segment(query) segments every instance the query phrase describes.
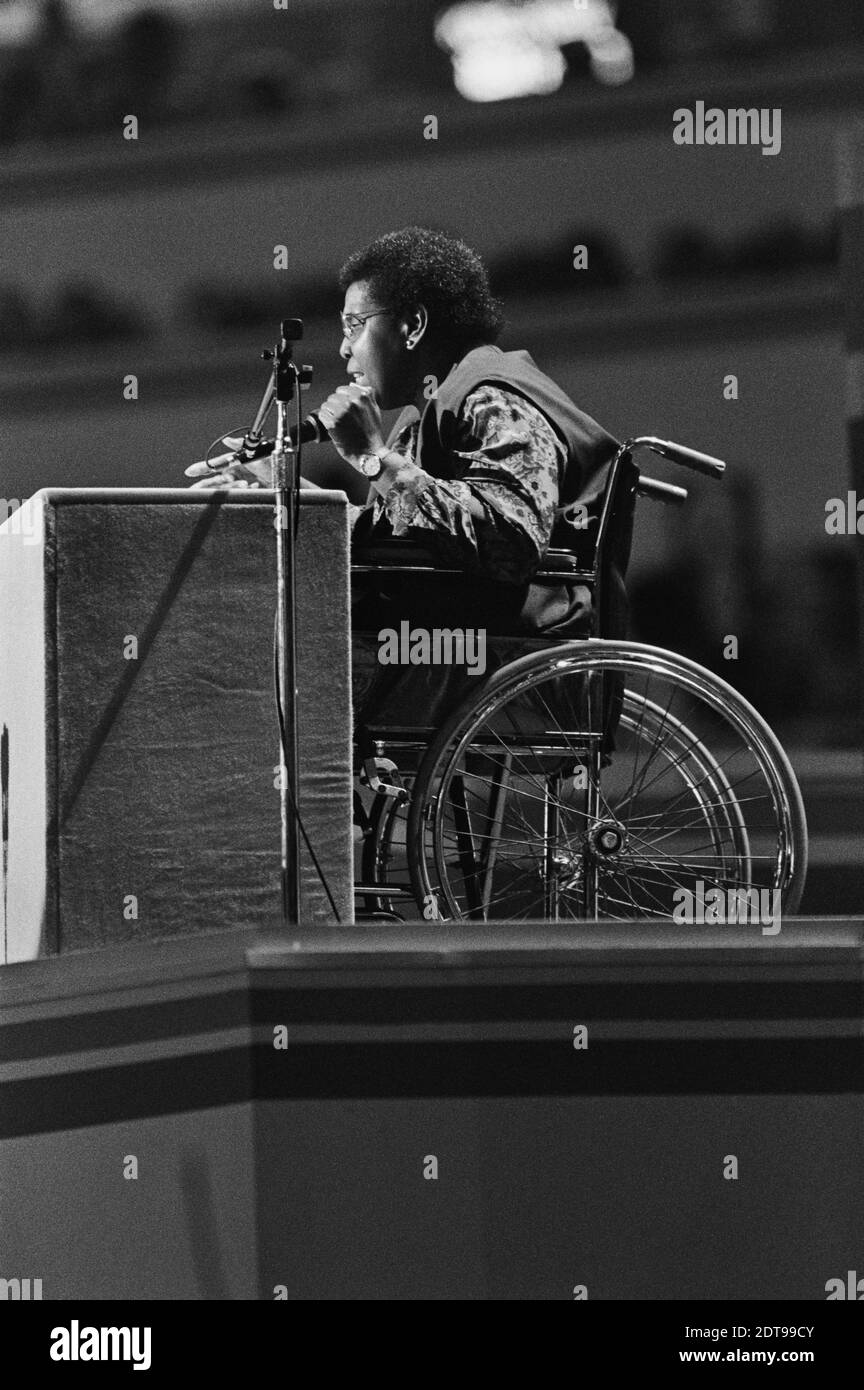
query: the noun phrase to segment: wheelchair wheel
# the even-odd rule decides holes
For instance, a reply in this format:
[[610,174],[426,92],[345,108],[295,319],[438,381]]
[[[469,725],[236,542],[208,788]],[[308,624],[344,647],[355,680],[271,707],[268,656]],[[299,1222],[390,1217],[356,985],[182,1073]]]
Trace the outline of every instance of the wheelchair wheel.
[[728,684],[687,658],[636,643],[591,640],[531,654],[494,675],[479,698],[463,704],[440,730],[423,760],[414,785],[406,833],[409,868],[418,903],[434,904],[440,917],[484,920],[670,918],[687,900],[696,905],[715,889],[725,896],[746,891],[754,908],[779,891],[781,913],[795,913],[806,875],[806,822],[798,785],[781,745],[758,713]]

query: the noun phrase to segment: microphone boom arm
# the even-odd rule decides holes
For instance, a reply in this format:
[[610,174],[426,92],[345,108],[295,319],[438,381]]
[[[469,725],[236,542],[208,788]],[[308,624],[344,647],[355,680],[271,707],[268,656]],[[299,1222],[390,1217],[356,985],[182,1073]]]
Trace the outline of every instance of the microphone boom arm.
[[262,430],[276,393],[276,371],[274,370],[270,375],[253,423],[247,431],[239,448],[234,455],[232,461],[242,463],[272,452],[273,445],[271,441],[267,448],[262,448]]

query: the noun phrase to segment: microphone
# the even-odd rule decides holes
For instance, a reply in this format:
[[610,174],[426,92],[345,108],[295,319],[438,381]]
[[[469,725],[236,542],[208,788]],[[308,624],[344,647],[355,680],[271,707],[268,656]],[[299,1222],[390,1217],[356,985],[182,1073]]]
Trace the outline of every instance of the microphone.
[[[296,448],[297,444],[322,443],[329,439],[328,433],[316,412],[311,412],[298,428],[295,424],[289,428],[289,435],[292,446]],[[275,441],[264,439],[249,430],[244,438],[243,442],[231,457],[231,463],[245,463],[268,455],[273,452]]]

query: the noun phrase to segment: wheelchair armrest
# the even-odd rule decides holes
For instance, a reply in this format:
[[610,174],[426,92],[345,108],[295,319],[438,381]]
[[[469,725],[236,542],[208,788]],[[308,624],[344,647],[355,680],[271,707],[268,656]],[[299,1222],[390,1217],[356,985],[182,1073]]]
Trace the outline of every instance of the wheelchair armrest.
[[387,571],[396,570],[434,570],[440,573],[460,573],[456,568],[441,566],[432,552],[409,539],[392,538],[369,544],[361,544],[351,548],[351,567],[355,570]]
[[[432,572],[444,575],[466,573],[462,569],[441,564],[432,552],[410,539],[389,538],[372,544],[362,544],[352,548],[351,567],[353,571],[391,572],[395,571],[416,572]],[[579,556],[568,550],[549,548],[532,579],[553,579],[566,578],[583,581],[593,577],[591,567]]]
[[536,577],[550,577],[557,576],[584,577],[593,574],[590,564],[586,564],[585,559],[571,551],[550,548],[542,558]]

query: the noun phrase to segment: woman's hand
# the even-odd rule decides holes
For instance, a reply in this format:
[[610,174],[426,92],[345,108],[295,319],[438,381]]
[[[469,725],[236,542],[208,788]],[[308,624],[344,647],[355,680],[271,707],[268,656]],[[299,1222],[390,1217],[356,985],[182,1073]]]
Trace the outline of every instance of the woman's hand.
[[[234,453],[242,444],[242,438],[227,436],[224,442],[231,447],[231,451],[206,461],[195,462],[185,470],[185,476],[197,479],[190,485],[194,489],[255,488],[270,488],[272,480],[270,457],[265,457],[244,463],[231,462]],[[318,485],[300,477],[301,490],[321,490]]]
[[196,479],[191,487],[208,489],[219,488],[270,487],[270,461],[267,457],[245,463],[231,462],[236,451],[243,443],[242,437],[227,436],[224,441],[231,451],[211,459],[194,463],[185,470],[185,476]]
[[384,445],[380,413],[372,388],[353,382],[339,387],[319,408],[317,413],[339,453],[348,462],[356,467],[360,457],[373,452]]

